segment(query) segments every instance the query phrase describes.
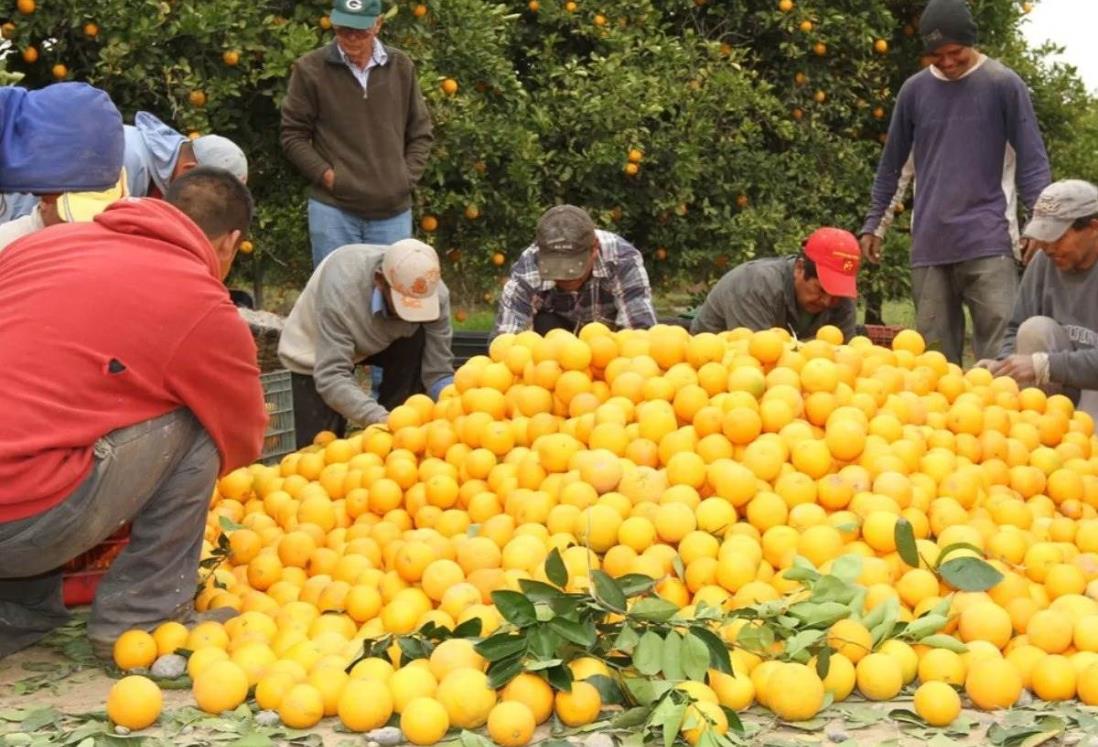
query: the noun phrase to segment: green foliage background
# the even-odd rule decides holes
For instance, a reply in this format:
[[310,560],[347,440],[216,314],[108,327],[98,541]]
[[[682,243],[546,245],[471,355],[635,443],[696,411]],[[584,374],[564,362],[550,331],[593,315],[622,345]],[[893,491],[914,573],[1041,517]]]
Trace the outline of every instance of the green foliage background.
[[[416,198],[415,217],[437,216],[438,231],[419,234],[443,254],[447,279],[463,306],[492,301],[508,264],[530,243],[536,218],[546,206],[564,200],[587,206],[601,224],[630,238],[644,252],[655,288],[697,294],[728,267],[756,256],[794,251],[807,231],[820,224],[859,228],[893,98],[903,80],[920,68],[919,43],[914,33],[922,0],[798,0],[785,12],[776,0],[506,0],[426,0],[418,16],[415,2],[397,0],[383,31],[383,41],[411,53],[436,123],[436,146]],[[235,138],[248,153],[259,210],[254,256],[238,263],[237,281],[302,285],[310,270],[303,182],[280,154],[277,111],[293,59],[330,40],[325,0],[38,0],[35,12],[24,14],[6,0],[7,69],[25,73],[28,87],[48,84],[58,72],[105,87],[128,118],[139,109],[150,110],[185,131],[216,132]],[[1046,64],[1044,51],[1027,49],[1018,29],[1025,10],[1017,0],[973,0],[986,50],[1016,68],[1031,86],[1056,173],[1098,180],[1098,113],[1074,71]],[[890,237],[884,266],[867,270],[865,287],[874,298],[907,296],[905,214]],[[626,175],[627,153],[634,148],[644,151],[638,175]],[[439,86],[446,77],[458,81],[459,91],[448,97]],[[40,59],[27,65],[20,53],[33,44]],[[190,102],[196,89],[207,96],[203,107]],[[222,55],[238,51],[240,63],[229,66]],[[496,251],[508,258],[503,268],[491,263]],[[876,40],[888,42],[887,52],[874,50]]]

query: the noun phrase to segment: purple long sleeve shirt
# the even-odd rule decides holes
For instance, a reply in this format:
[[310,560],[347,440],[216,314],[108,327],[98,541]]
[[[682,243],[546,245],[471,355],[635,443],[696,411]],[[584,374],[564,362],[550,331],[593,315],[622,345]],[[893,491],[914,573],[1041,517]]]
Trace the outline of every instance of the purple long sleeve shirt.
[[916,179],[912,232],[911,264],[915,267],[947,264],[992,256],[1014,254],[1019,237],[1017,211],[1018,195],[1028,211],[1051,179],[1049,163],[1027,87],[1015,72],[996,60],[984,57],[963,79],[946,80],[929,67],[906,80],[899,93],[872,192],[872,204],[861,233],[874,233],[898,191],[902,169],[913,151]]

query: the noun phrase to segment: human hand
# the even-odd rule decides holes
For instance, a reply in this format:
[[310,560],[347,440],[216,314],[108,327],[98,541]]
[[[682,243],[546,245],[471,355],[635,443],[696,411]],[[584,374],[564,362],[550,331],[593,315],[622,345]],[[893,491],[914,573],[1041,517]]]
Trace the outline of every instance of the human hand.
[[879,263],[881,258],[883,242],[881,238],[873,234],[864,234],[859,238],[859,243],[863,256],[869,261],[875,264]]
[[1032,355],[1014,354],[1001,361],[993,373],[998,376],[1009,376],[1021,385],[1036,385],[1036,370]]
[[994,359],[981,359],[974,364],[974,368],[981,368],[989,370],[993,373],[998,366],[999,362]]
[[1040,249],[1039,243],[1033,239],[1023,238],[1021,242],[1022,260],[1022,265],[1027,266]]
[[325,187],[330,191],[334,188],[334,182],[335,174],[333,169],[329,168],[323,173],[322,178]]

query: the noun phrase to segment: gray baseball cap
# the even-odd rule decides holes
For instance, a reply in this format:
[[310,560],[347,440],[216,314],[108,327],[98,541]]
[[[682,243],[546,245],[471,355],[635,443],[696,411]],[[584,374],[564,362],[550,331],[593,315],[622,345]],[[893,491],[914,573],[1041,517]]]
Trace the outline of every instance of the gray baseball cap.
[[1098,187],[1084,180],[1063,180],[1050,185],[1041,193],[1034,206],[1032,217],[1024,230],[1025,237],[1048,243],[1055,242],[1061,238],[1075,220],[1098,214]]
[[539,220],[536,231],[536,242],[538,249],[537,263],[540,276],[544,279],[555,280],[572,280],[583,276],[588,264],[595,241],[595,224],[587,213],[581,208],[567,204],[553,207],[544,213]]
[[220,168],[230,172],[246,185],[248,177],[248,163],[245,155],[239,146],[227,138],[217,135],[205,135],[195,139],[192,143],[194,156],[199,165]]

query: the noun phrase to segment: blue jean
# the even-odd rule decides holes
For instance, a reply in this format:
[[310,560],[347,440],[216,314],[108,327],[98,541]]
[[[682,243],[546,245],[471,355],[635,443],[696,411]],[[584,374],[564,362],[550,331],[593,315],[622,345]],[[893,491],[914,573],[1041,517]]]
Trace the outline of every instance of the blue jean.
[[388,245],[412,236],[412,215],[410,209],[388,219],[368,220],[351,213],[310,198],[308,202],[308,220],[314,267],[319,265],[326,256],[339,247],[349,244],[365,244]]

